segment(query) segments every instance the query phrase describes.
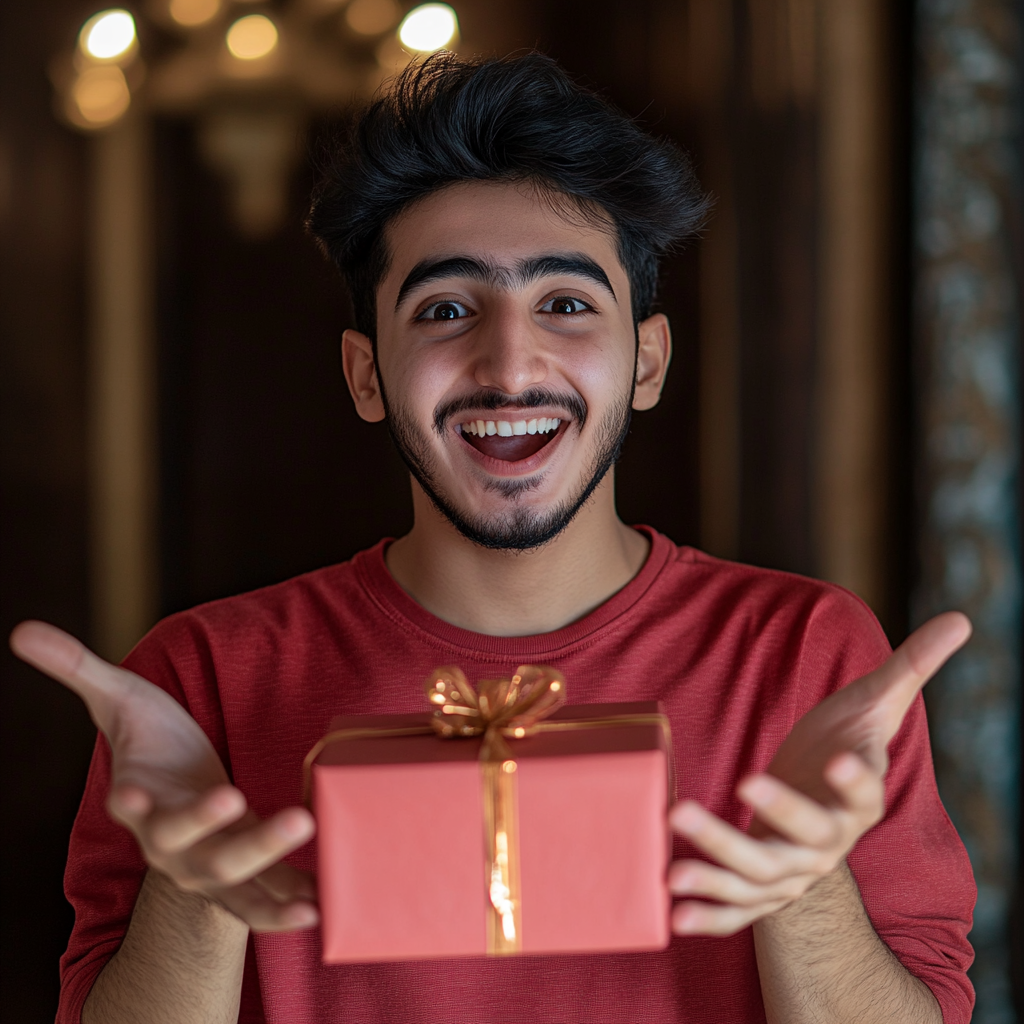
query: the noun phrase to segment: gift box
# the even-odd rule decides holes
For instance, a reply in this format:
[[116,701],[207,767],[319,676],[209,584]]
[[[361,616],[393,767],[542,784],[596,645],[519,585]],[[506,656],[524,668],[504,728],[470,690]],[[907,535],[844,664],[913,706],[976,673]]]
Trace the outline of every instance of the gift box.
[[671,793],[671,748],[667,720],[655,702],[564,706],[564,680],[553,670],[523,666],[508,680],[483,681],[474,690],[457,669],[438,669],[425,684],[434,710],[425,714],[340,717],[306,760],[306,784],[318,825],[318,874],[324,962],[335,963],[437,957],[661,949],[668,944],[670,899],[665,878],[671,845],[665,817]]

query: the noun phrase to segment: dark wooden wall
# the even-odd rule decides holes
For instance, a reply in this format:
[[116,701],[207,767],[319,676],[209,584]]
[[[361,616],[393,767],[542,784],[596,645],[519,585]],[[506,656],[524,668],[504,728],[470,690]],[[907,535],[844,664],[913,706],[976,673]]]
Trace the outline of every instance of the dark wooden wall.
[[310,192],[311,172],[306,168],[295,175],[288,222],[273,237],[252,243],[239,237],[229,220],[221,183],[198,160],[193,127],[186,121],[160,121],[157,126],[157,188],[161,203],[157,261],[161,399],[162,491],[162,609],[164,613],[276,581],[348,557],[386,534],[399,534],[411,526],[407,479],[383,429],[363,423],[355,414],[340,369],[340,337],[349,322],[347,300],[338,277],[303,233],[302,216]]

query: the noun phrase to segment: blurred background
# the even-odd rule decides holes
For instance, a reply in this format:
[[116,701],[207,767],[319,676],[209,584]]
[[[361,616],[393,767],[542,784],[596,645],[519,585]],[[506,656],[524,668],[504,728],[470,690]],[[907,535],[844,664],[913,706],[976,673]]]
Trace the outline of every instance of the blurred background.
[[[302,232],[320,137],[413,56],[445,46],[471,55],[540,47],[647,126],[685,146],[716,203],[705,237],[665,263],[660,298],[678,345],[664,402],[636,419],[619,471],[620,513],[715,554],[830,579],[853,589],[873,607],[894,644],[933,611],[958,606],[975,620],[975,638],[926,691],[941,792],[970,852],[981,891],[973,935],[979,1023],[1016,1021],[1022,1000],[1019,892],[1021,613],[1020,513],[1021,5],[1013,0],[588,0],[463,0],[414,8],[407,0],[146,0],[112,13],[82,0],[7,0],[0,13],[0,300],[3,517],[2,632],[29,615],[53,621],[118,659],[159,616],[336,561],[411,525],[407,478],[383,431],[354,416],[339,368],[338,345],[350,313],[340,282]],[[5,806],[3,1007],[7,1020],[47,1021],[56,1009],[57,964],[73,919],[60,889],[68,836],[95,733],[77,700],[3,651]]]

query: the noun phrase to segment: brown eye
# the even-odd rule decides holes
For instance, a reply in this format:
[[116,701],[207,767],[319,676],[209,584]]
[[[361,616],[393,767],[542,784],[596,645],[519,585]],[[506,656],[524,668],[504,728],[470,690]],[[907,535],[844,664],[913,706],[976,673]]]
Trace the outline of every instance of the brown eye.
[[590,306],[578,298],[566,296],[551,299],[541,307],[541,312],[548,312],[557,315],[572,315],[591,310]]
[[430,305],[416,318],[420,320],[441,321],[454,321],[471,315],[470,311],[460,303],[452,301],[442,301]]

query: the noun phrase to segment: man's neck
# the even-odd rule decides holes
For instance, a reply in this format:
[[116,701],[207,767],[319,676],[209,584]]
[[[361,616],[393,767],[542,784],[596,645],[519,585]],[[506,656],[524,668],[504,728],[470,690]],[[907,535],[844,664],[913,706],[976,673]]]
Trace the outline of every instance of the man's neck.
[[615,511],[613,473],[609,473],[576,518],[558,537],[537,550],[521,552],[492,551],[465,539],[435,508],[417,484],[413,484],[415,523],[411,532],[391,545],[386,556],[387,567],[398,584],[425,609],[451,624],[480,633],[503,636],[520,636],[551,632],[582,618],[625,586],[641,570],[650,548],[645,536],[621,523]]

